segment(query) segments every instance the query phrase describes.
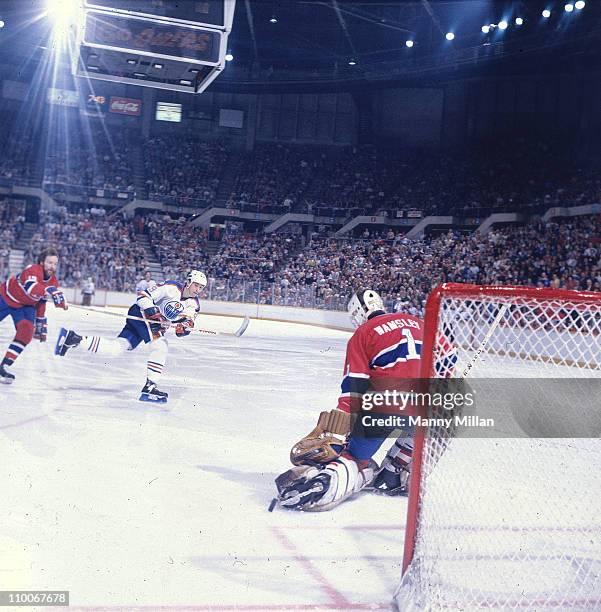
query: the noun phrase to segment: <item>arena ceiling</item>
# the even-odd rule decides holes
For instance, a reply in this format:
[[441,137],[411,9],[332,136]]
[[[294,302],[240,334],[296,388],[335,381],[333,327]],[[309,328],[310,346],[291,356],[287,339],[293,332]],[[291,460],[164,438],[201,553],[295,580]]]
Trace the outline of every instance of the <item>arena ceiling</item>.
[[[289,82],[301,80],[305,82],[373,82],[388,80],[431,78],[462,69],[468,73],[481,71],[483,65],[495,61],[535,72],[554,67],[570,70],[576,61],[591,68],[598,67],[601,24],[601,2],[588,0],[584,9],[565,13],[565,1],[547,0],[509,1],[478,0],[238,0],[229,47],[234,58],[216,85]],[[47,0],[0,0],[0,18],[7,24],[0,31],[0,62],[14,66],[17,56],[21,65],[35,60],[47,46],[50,25],[46,20],[33,18],[44,11]],[[498,23],[507,20],[507,29],[493,28],[487,33],[482,32],[482,25]],[[552,10],[551,18],[544,19],[540,13],[549,6]],[[514,22],[518,16],[525,21],[520,27]],[[455,40],[449,41],[445,35],[451,31]]]

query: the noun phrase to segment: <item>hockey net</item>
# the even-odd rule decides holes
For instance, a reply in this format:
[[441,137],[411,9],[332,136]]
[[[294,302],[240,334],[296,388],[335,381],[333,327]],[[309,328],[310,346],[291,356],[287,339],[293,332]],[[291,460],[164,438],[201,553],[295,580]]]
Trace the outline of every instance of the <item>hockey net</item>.
[[[501,419],[506,429],[487,437],[473,432],[417,427],[408,507],[402,580],[394,596],[399,610],[560,610],[601,609],[601,395],[591,398],[601,377],[601,293],[583,293],[559,290],[446,284],[435,289],[427,302],[421,378],[452,374],[438,369],[441,334],[454,345],[458,357],[452,376],[459,377],[469,368],[465,383],[475,388],[481,407],[495,406],[490,413],[506,410]],[[503,404],[502,395],[512,398]]]

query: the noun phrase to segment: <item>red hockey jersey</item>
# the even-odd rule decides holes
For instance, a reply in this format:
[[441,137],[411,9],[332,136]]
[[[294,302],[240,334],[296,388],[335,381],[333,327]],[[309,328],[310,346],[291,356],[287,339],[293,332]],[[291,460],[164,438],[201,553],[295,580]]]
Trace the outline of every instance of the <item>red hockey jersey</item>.
[[[344,368],[344,376],[341,386],[341,394],[338,401],[338,409],[349,413],[354,405],[353,398],[357,398],[371,386],[377,386],[377,379],[390,378],[420,378],[420,361],[424,330],[424,321],[414,316],[401,313],[379,314],[357,328],[348,343]],[[445,339],[441,337],[442,348],[441,352],[445,360],[445,371],[442,375],[448,377],[457,358],[453,348]]]
[[23,270],[20,274],[11,277],[4,283],[0,284],[0,294],[9,307],[18,308],[25,306],[36,306],[36,316],[40,317],[44,316],[46,303],[45,299],[47,296],[46,289],[49,287],[58,287],[58,282],[54,274],[48,279],[44,279],[44,272],[42,264],[32,264]]

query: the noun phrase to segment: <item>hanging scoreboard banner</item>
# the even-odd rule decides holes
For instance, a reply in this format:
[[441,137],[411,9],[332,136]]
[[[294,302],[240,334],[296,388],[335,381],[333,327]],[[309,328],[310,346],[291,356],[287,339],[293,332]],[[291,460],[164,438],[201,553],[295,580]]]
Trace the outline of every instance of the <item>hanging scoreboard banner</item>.
[[[134,2],[122,0],[87,0],[80,16],[77,31],[78,52],[73,59],[73,71],[76,76],[200,94],[224,69],[228,37],[232,25],[235,0],[213,0],[181,2],[170,2],[158,0],[138,0]],[[135,10],[126,10],[126,6],[135,7]]]
[[175,58],[212,65],[219,65],[221,40],[224,36],[222,31],[176,23],[157,21],[152,19],[89,11],[85,17],[83,43],[90,46],[108,49],[125,48],[151,57],[168,59]]
[[230,29],[233,13],[233,3],[222,0],[189,0],[185,2],[174,2],[172,0],[117,0],[86,0],[85,6],[89,8],[107,9],[125,13],[148,17],[160,17],[195,25],[203,25],[217,29],[227,29],[228,22]]

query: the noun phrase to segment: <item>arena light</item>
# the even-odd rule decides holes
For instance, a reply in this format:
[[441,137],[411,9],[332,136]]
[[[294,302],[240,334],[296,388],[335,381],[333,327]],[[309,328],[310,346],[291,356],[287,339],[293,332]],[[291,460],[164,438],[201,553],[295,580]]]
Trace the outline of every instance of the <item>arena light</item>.
[[276,16],[275,17],[275,13],[269,20],[270,23],[275,24],[279,21],[278,20]]
[[161,69],[165,66],[161,63],[153,63],[153,68],[157,69]]
[[76,0],[48,0],[46,13],[54,22],[57,27],[63,27],[76,21],[78,9],[80,8],[80,3]]
[[0,20],[0,29],[4,27],[5,26],[5,22],[2,20]]
[[516,25],[520,26],[523,25],[524,21],[523,18],[519,17],[518,16],[515,20]]
[[570,3],[567,3],[566,5],[565,3],[564,10],[569,13],[574,11],[574,4]]
[[234,57],[232,53],[230,52],[228,52],[225,56],[225,60],[229,62],[233,61]]
[[446,40],[450,41],[454,40],[455,36],[456,35],[452,32],[447,32],[445,37],[446,39]]
[[348,65],[353,66],[355,66],[357,63],[355,59],[353,58],[352,58],[348,61]]
[[583,0],[578,0],[575,4],[575,8],[578,10],[582,10],[586,5],[586,2]]
[[542,17],[547,19],[548,18],[551,16],[551,11],[547,9],[546,9],[542,11]]
[[483,25],[481,29],[484,34],[488,34],[490,31],[490,26],[488,25]]
[[503,20],[499,22],[498,26],[500,30],[506,30],[508,26],[508,22],[505,20]]
[[405,46],[408,48],[412,48],[414,45],[414,41],[409,39],[405,42]]

